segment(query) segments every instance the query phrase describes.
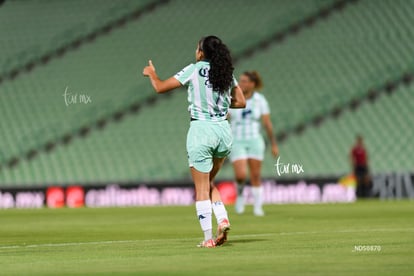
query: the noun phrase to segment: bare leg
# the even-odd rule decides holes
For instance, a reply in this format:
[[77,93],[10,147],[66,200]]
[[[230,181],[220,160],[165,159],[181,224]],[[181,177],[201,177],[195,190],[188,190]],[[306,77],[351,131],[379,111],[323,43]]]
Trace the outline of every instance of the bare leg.
[[243,186],[245,182],[247,177],[247,160],[245,159],[240,159],[233,162],[233,166],[235,177],[236,182],[239,183],[243,183]]
[[197,170],[193,167],[191,167],[191,173],[193,181],[194,181],[196,194],[196,201],[210,200],[210,193],[209,195],[210,187],[209,173],[204,173]]
[[240,159],[233,162],[233,167],[235,176],[237,192],[237,198],[235,206],[235,209],[236,213],[240,214],[244,213],[245,199],[243,193],[244,187],[246,182],[247,174],[247,160],[245,159]]
[[210,173],[210,193],[213,211],[216,217],[218,226],[223,220],[224,220],[228,221],[228,217],[227,212],[221,198],[219,190],[217,188],[214,183],[214,179],[218,172],[224,162],[225,158],[214,158],[213,161],[213,167]]
[[222,166],[224,162],[225,158],[213,158],[213,167],[210,173],[209,177],[211,192],[211,200],[214,204],[214,202],[222,201],[221,198],[220,194],[214,183],[214,180],[218,172]]
[[247,159],[250,172],[250,176],[251,184],[253,187],[260,187],[261,185],[261,167],[262,161],[254,159]]
[[212,227],[212,205],[210,199],[210,188],[209,173],[204,173],[199,171],[192,167],[191,170],[191,174],[195,185],[196,195],[196,210],[198,219],[202,230],[204,234],[204,241],[208,241],[213,238]]
[[248,159],[248,163],[250,171],[252,188],[252,192],[254,199],[254,214],[257,216],[263,216],[264,212],[262,207],[263,203],[263,189],[261,185],[261,163],[263,163],[259,160],[253,159]]
[[216,240],[216,245],[222,245],[227,239],[228,232],[230,229],[230,225],[226,209],[221,199],[220,193],[214,184],[215,177],[222,166],[224,162],[225,158],[213,158],[213,167],[210,173],[209,182],[210,180],[210,189],[212,206],[213,212],[216,217],[218,227]]

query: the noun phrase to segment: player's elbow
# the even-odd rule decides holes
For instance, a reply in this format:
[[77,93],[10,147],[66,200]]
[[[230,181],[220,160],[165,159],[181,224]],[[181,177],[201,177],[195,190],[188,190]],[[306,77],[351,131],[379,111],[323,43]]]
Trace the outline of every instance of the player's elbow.
[[246,105],[242,103],[237,102],[233,102],[233,104],[231,104],[230,108],[236,109],[240,109],[245,108]]
[[231,104],[231,108],[245,108],[246,106],[246,102],[244,98],[240,98],[242,99],[238,99]]
[[246,106],[246,101],[242,91],[240,87],[236,86],[232,91],[232,108],[245,108]]
[[154,89],[157,94],[159,94],[164,93],[168,91],[166,88],[161,85],[154,85]]
[[165,92],[161,89],[157,87],[154,87],[155,92],[158,94]]
[[242,102],[238,104],[237,108],[238,108],[242,109],[246,107],[246,103],[244,102]]
[[246,101],[244,97],[241,99],[240,100],[240,108],[245,108],[246,106]]

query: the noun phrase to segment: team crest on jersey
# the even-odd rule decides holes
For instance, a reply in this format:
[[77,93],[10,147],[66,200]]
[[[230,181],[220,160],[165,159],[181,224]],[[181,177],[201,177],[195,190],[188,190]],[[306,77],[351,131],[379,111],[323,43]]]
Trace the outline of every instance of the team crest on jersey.
[[199,71],[199,75],[204,78],[205,78],[205,84],[208,88],[212,88],[212,86],[210,82],[209,81],[209,68],[205,67],[202,67]]
[[242,118],[246,118],[248,115],[252,113],[252,110],[248,109],[244,109],[242,112]]
[[209,73],[209,69],[205,67],[201,68],[199,71],[199,75],[202,77],[208,77]]

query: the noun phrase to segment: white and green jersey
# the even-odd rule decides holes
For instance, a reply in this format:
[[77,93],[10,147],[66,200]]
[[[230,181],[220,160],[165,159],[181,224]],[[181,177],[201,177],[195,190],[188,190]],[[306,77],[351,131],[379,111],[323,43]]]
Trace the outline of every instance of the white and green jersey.
[[[182,85],[188,85],[188,99],[189,105],[188,109],[192,118],[197,120],[210,121],[222,121],[226,119],[231,102],[231,90],[218,92],[217,91],[213,91],[211,83],[209,83],[208,73],[210,68],[209,62],[205,61],[200,61],[195,64],[190,64],[174,76]],[[232,87],[237,86],[237,82],[234,78]]]
[[254,92],[251,98],[246,100],[246,105],[245,109],[229,109],[230,117],[233,136],[235,140],[244,140],[256,138],[261,136],[261,117],[266,114],[270,114],[269,106],[267,101],[263,95],[257,92]]

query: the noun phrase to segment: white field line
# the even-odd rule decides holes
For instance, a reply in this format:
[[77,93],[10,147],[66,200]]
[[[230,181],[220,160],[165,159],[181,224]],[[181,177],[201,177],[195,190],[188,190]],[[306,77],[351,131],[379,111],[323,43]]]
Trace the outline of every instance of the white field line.
[[[31,244],[29,245],[24,244],[22,245],[10,245],[0,246],[0,250],[15,249],[25,249],[47,247],[66,247],[73,246],[96,245],[105,245],[116,244],[133,243],[154,242],[177,241],[189,241],[198,240],[201,238],[172,238],[168,239],[162,239],[130,240],[118,240],[102,241],[80,242],[58,243]],[[311,231],[291,232],[267,233],[255,234],[235,235],[231,235],[231,239],[255,238],[271,236],[303,235],[324,234],[331,234],[354,233],[361,233],[384,232],[405,232],[414,233],[414,228],[380,228],[378,229],[350,229],[330,231]]]

